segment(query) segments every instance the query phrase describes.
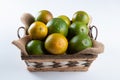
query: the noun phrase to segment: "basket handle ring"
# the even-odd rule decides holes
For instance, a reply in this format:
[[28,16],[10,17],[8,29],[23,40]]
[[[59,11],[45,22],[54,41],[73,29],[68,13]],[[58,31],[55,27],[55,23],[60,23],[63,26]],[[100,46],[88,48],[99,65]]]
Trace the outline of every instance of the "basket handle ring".
[[[93,25],[94,26],[91,26],[89,27],[90,31],[90,37],[94,40],[96,40],[98,35],[98,31],[97,27]],[[93,36],[93,32],[92,34],[93,28],[95,28],[96,34],[94,38]]]
[[19,27],[17,31],[17,35],[19,39],[21,38],[20,34],[20,30],[23,29],[24,31],[24,35],[25,33],[25,27],[21,26],[22,27]]

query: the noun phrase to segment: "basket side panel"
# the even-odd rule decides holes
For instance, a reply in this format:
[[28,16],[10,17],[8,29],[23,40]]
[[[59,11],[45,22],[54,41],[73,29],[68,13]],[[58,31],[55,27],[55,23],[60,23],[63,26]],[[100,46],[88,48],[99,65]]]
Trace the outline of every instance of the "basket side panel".
[[59,61],[55,62],[57,61],[49,62],[51,61],[47,62],[40,62],[42,61],[38,62],[40,61],[35,62],[31,61],[25,61],[27,65],[29,71],[87,71],[89,67],[93,60],[78,60],[76,61],[63,61],[59,62],[61,61],[57,62]]

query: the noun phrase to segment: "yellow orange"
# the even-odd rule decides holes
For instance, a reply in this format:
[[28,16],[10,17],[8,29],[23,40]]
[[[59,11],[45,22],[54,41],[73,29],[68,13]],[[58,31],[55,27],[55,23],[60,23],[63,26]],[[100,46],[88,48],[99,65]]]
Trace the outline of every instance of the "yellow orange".
[[49,35],[45,41],[45,46],[46,50],[52,54],[64,54],[66,51],[68,46],[68,42],[66,38],[66,37],[59,33],[54,33],[50,35]]
[[37,22],[32,23],[28,30],[28,34],[30,35],[32,39],[37,39],[41,40],[45,38],[47,36],[48,30],[46,26],[43,22],[35,21]]

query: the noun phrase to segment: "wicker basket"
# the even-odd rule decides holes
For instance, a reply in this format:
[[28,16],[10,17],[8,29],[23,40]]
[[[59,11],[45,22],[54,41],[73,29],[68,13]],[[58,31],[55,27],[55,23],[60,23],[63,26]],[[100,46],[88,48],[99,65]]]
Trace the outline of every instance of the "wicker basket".
[[[22,28],[24,29],[24,27],[21,27],[18,30],[18,37],[21,39],[16,40],[15,39],[12,43],[21,50],[21,56],[22,60],[24,60],[27,66],[27,69],[30,71],[87,71],[89,68],[92,62],[97,58],[98,54],[103,52],[104,50],[104,45],[101,43],[95,40],[93,40],[93,46],[92,48],[88,48],[84,50],[77,53],[75,53],[70,55],[64,54],[66,55],[42,55],[38,56],[32,55],[28,55],[28,54],[25,48],[26,43],[32,39],[29,36],[25,35],[24,37],[20,38],[19,34],[19,30]],[[90,27],[90,33],[89,33],[91,38],[93,38],[91,31],[92,33],[92,27],[96,28],[97,27],[94,26]],[[95,39],[97,38],[96,36]],[[98,34],[97,32],[96,34]]]

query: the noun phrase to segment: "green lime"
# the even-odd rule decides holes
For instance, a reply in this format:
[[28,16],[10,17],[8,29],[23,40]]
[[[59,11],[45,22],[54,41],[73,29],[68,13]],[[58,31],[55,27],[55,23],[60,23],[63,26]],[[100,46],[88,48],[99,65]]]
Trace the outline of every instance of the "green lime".
[[59,18],[54,18],[50,20],[47,24],[48,30],[48,34],[56,33],[60,33],[64,35],[65,36],[67,36],[68,32],[68,28],[66,23],[63,19]]
[[69,42],[69,48],[70,52],[74,53],[77,52],[78,52],[87,48],[93,47],[92,46],[92,42],[91,38],[87,35],[77,35],[73,37]]
[[78,11],[74,13],[72,18],[72,22],[78,21],[83,22],[86,24],[88,24],[90,20],[89,15],[84,11]]
[[44,52],[44,43],[42,41],[38,40],[31,40],[31,41],[27,43],[26,47],[26,51],[27,49],[28,54],[33,55],[40,55],[44,54],[43,50]]
[[88,34],[89,30],[89,29],[86,24],[78,21],[74,22],[70,25],[68,35],[69,36],[73,37],[74,36],[80,34],[81,35]]

